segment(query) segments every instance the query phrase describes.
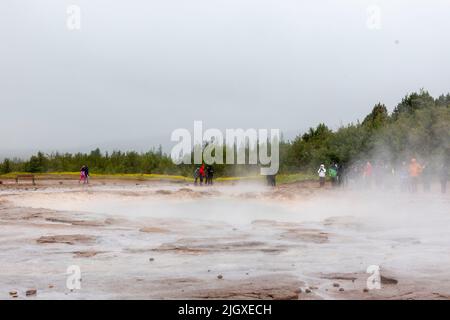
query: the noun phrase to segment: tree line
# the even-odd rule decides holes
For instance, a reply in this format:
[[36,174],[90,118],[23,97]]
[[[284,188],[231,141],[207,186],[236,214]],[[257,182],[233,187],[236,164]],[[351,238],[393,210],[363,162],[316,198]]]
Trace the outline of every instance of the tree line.
[[[359,161],[372,160],[394,164],[411,157],[427,159],[438,159],[449,162],[450,156],[450,94],[442,95],[434,99],[425,89],[405,96],[390,114],[385,104],[377,103],[369,114],[361,121],[343,126],[334,131],[322,123],[290,141],[280,140],[280,173],[315,172],[320,163],[327,165],[335,162],[345,166]],[[160,149],[143,153],[116,151],[109,153],[96,149],[88,153],[56,153],[46,154],[39,152],[28,159],[4,159],[0,166],[0,173],[19,172],[41,173],[50,172],[77,172],[83,164],[88,165],[91,172],[106,174],[131,173],[152,173],[191,176],[195,165],[175,165],[169,156]],[[258,166],[234,165],[218,164],[214,166],[216,176],[238,176],[258,173]]]

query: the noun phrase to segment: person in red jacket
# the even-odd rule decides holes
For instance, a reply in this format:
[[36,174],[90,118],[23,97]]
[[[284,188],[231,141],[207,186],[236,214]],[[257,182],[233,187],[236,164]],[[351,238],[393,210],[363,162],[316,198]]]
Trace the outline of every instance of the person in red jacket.
[[205,166],[206,165],[202,164],[199,170],[200,185],[204,184],[203,183],[203,181],[205,177]]
[[372,183],[372,179],[373,169],[372,165],[368,160],[364,168],[363,173],[363,177],[365,181],[366,187],[370,188]]

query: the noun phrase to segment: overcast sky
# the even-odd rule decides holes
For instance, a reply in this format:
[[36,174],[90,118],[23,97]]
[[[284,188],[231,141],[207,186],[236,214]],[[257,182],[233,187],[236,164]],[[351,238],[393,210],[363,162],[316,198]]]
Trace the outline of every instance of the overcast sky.
[[[450,2],[445,0],[328,1],[272,0],[73,0],[1,0],[0,5],[0,156],[13,156],[40,149],[69,151],[88,150],[95,147],[145,150],[158,145],[170,146],[170,133],[177,128],[193,129],[193,120],[203,120],[205,127],[230,128],[279,128],[290,138],[322,121],[334,128],[362,118],[380,100],[391,109],[409,92],[425,88],[434,96],[450,91]],[[67,26],[67,6],[77,4],[81,10],[81,30],[70,30]],[[380,21],[372,9],[374,4],[380,9]]]

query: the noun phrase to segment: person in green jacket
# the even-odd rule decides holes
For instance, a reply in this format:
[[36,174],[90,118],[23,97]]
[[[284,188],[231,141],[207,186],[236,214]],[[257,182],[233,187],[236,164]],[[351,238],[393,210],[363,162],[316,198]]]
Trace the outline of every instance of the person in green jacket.
[[338,178],[338,167],[336,163],[332,163],[334,164],[328,169],[328,173],[331,179],[332,184],[333,186],[337,186]]

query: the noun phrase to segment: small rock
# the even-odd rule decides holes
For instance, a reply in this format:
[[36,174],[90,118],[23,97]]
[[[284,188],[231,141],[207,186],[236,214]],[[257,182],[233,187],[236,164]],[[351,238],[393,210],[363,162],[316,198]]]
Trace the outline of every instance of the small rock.
[[368,288],[364,288],[363,291],[364,292],[366,293],[369,292]]
[[54,285],[50,285],[52,284],[48,285],[48,288],[54,288]]
[[210,270],[206,271],[208,272],[212,271]]
[[223,277],[220,273],[217,277],[219,279],[223,279]]
[[149,261],[154,261],[154,258],[150,258]]
[[302,289],[300,287],[297,291],[298,294],[301,294],[302,293]]
[[9,294],[12,295],[17,295],[17,291],[10,291]]
[[344,290],[344,288],[340,288],[339,291],[343,292]]
[[381,274],[380,281],[381,279],[381,284],[389,284],[396,285],[398,282],[399,281],[393,278],[389,278],[382,275]]
[[306,294],[307,293],[311,293],[311,290],[307,288],[308,289],[305,289]]
[[338,287],[341,285],[338,283],[333,283],[333,287]]
[[37,294],[37,290],[35,289],[30,289],[26,291],[26,296],[30,296],[35,295]]

